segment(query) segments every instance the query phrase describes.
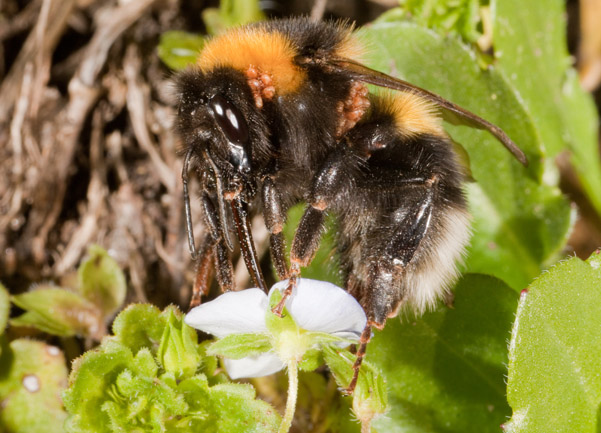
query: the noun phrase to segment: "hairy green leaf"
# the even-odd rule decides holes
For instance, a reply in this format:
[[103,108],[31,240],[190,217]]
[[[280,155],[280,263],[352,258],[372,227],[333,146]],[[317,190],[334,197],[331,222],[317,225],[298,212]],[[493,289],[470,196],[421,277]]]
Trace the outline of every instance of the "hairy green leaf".
[[24,339],[18,339],[4,345],[2,354],[0,358],[0,399],[1,403],[0,416],[0,430],[12,433],[63,433],[63,424],[66,417],[60,396],[61,392],[65,388],[67,379],[67,370],[62,352],[56,347],[40,342]]
[[522,294],[511,338],[508,371],[508,399],[513,411],[513,417],[505,426],[505,431],[534,433],[561,432],[598,432],[600,427],[601,384],[601,255],[598,251],[585,262],[575,257],[558,264],[542,275]]
[[[384,414],[387,410],[387,393],[384,378],[380,372],[370,363],[364,360],[360,369],[355,389],[352,395],[353,399],[352,407],[354,412],[358,419],[364,423],[369,423],[379,415]],[[323,349],[323,356],[338,385],[344,389],[348,387],[352,379],[354,373],[353,366],[356,356],[347,350],[338,349],[332,346],[325,346]]]
[[386,379],[389,392],[389,411],[386,417],[377,419],[374,425],[380,431],[391,433],[425,433],[452,432],[475,433],[498,432],[500,424],[506,420],[510,410],[506,402],[504,378],[506,373],[507,343],[519,295],[499,280],[488,276],[468,274],[457,284],[453,308],[442,307],[419,318],[413,318],[408,313],[401,319],[389,319],[383,331],[376,331],[367,350],[367,358],[379,368]]
[[232,334],[218,340],[210,345],[207,350],[207,354],[223,356],[233,359],[240,359],[249,356],[255,356],[272,350],[272,340],[270,336],[266,334]]
[[197,345],[197,336],[195,331],[184,323],[180,313],[178,318],[172,309],[163,332],[157,356],[158,360],[166,371],[174,374],[178,381],[191,376],[197,371],[200,363],[200,356]]
[[553,0],[529,2],[527,7],[519,0],[493,1],[493,41],[497,67],[505,74],[511,85],[520,95],[546,151],[547,157],[554,158],[566,148],[573,155],[571,159],[584,188],[597,210],[601,215],[601,167],[597,137],[598,117],[592,97],[583,91],[579,84],[577,74],[571,66],[573,61],[567,49],[565,4],[564,0]]
[[77,293],[56,287],[39,285],[35,290],[11,297],[13,303],[27,312],[18,317],[10,320],[11,326],[25,326],[34,327],[48,333],[64,337],[78,335],[89,336],[99,340],[104,333],[104,321],[100,310],[88,300]]
[[251,22],[263,20],[265,17],[260,8],[258,0],[222,0],[218,9],[216,8],[208,8],[203,11],[202,16],[209,34],[214,35],[221,33],[231,27],[246,24]]
[[195,331],[182,324],[180,311],[171,306],[162,312],[149,305],[132,305],[115,319],[115,337],[106,337],[98,349],[87,352],[74,362],[70,378],[70,385],[63,397],[69,416],[65,426],[67,432],[89,433],[149,431],[187,432],[206,431],[225,433],[238,431],[261,432],[277,431],[279,417],[276,411],[266,403],[255,399],[254,390],[246,385],[230,384],[210,386],[206,377],[201,374],[193,375],[202,361],[198,356],[205,351],[196,341]]
[[81,264],[78,269],[79,291],[83,296],[89,300],[100,309],[105,317],[112,316],[122,305],[125,299],[127,288],[125,278],[119,266],[115,260],[109,256],[105,250],[97,245],[93,245],[88,248],[88,252],[89,258]]
[[159,347],[166,323],[166,319],[161,312],[156,306],[148,304],[131,304],[118,315],[113,323],[112,329],[116,339],[135,353],[143,347],[150,349],[153,354],[157,353]]

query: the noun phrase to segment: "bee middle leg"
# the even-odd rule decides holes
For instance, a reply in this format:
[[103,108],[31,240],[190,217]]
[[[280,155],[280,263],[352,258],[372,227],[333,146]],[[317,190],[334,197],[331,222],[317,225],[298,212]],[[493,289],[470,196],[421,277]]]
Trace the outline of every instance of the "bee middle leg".
[[324,229],[324,221],[327,211],[342,194],[349,184],[349,168],[357,165],[356,156],[344,148],[332,152],[318,171],[314,178],[308,199],[308,204],[300,221],[292,243],[290,258],[289,284],[283,293],[283,298],[273,309],[274,314],[280,314],[285,304],[286,300],[291,294],[297,279],[300,275],[300,269],[309,265],[317,252]]
[[289,271],[286,260],[285,251],[285,242],[283,232],[286,216],[286,211],[283,206],[280,194],[276,187],[272,177],[267,176],[263,179],[262,190],[262,194],[263,214],[266,226],[270,235],[270,249],[275,269],[280,280],[289,278]]
[[222,291],[229,291],[234,290],[234,286],[233,267],[229,251],[224,238],[223,228],[219,220],[219,215],[208,193],[204,192],[201,197],[201,203],[208,232],[206,244],[211,246],[215,263],[216,273],[218,283]]

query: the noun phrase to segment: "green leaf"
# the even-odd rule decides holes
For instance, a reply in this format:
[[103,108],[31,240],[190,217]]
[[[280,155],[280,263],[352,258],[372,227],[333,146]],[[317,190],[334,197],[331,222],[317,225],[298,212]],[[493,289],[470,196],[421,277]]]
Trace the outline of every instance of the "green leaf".
[[0,282],[0,335],[3,334],[7,324],[10,312],[10,305],[9,294],[6,288]]
[[190,377],[197,371],[200,361],[200,357],[197,347],[197,336],[195,331],[184,323],[181,314],[177,318],[173,311],[170,311],[163,333],[157,356],[158,360],[166,371],[174,374],[177,380],[181,380],[185,378]]
[[[364,423],[369,423],[378,416],[386,412],[387,408],[387,399],[386,386],[382,374],[370,363],[364,360],[360,369],[356,386],[352,396],[353,400],[352,407],[354,412],[358,419]],[[323,356],[338,385],[343,388],[348,387],[354,374],[353,365],[356,359],[355,355],[346,350],[339,349],[332,346],[327,346],[323,348]]]
[[134,353],[144,347],[148,348],[153,354],[157,353],[166,324],[166,319],[161,312],[156,306],[148,304],[131,304],[126,308],[116,317],[112,328],[115,338]]
[[285,307],[283,308],[281,317],[273,313],[272,309],[279,303],[282,298],[282,293],[278,290],[274,290],[269,299],[269,307],[266,312],[265,318],[266,322],[266,327],[271,334],[276,337],[285,332],[298,333],[299,329],[294,320]]
[[320,332],[310,331],[305,333],[306,338],[308,339],[312,346],[334,345],[340,343],[345,343],[348,345],[353,344],[357,342],[357,340],[346,339],[335,335],[324,332]]
[[[276,431],[279,424],[279,417],[272,406],[255,398],[254,390],[247,385],[229,384],[210,387],[207,378],[200,374],[191,376],[200,364],[196,362],[205,349],[197,344],[195,331],[182,324],[181,313],[174,307],[168,307],[161,313],[153,306],[133,305],[117,317],[115,327],[120,335],[105,338],[98,349],[87,352],[74,362],[68,390],[63,394],[63,400],[69,415],[64,427],[67,432],[87,433],[120,432],[155,432],[186,433],[200,431],[226,433],[240,431],[251,432]],[[162,341],[157,351],[158,343],[151,336],[156,334]],[[155,360],[153,353],[157,353],[161,364]],[[132,348],[126,347],[125,343],[132,343]]]
[[125,299],[127,289],[124,275],[116,261],[108,255],[106,251],[99,246],[93,245],[88,248],[88,252],[89,258],[81,264],[78,270],[79,290],[82,295],[98,307],[106,318],[110,316],[120,309]]
[[549,432],[598,432],[600,424],[601,389],[601,255],[598,251],[585,262],[575,257],[558,264],[539,277],[521,297],[511,337],[508,370],[508,400],[513,410],[513,416],[505,426],[505,431],[512,432],[544,433]]
[[0,430],[15,433],[63,433],[63,424],[66,417],[60,395],[66,384],[67,378],[67,370],[64,356],[57,347],[47,345],[41,342],[23,339],[17,339],[4,346],[0,362],[0,399],[1,403],[0,418]]
[[468,187],[470,209],[474,217],[472,243],[466,263],[468,271],[490,274],[506,281],[517,290],[524,288],[540,271],[544,265],[564,244],[570,224],[570,207],[557,188],[538,183],[542,173],[541,143],[532,121],[510,83],[495,69],[483,70],[479,67],[474,51],[453,38],[445,38],[434,32],[412,23],[380,23],[361,30],[360,34],[373,49],[372,67],[390,73],[438,94],[481,116],[504,129],[525,152],[531,164],[526,170],[487,132],[465,127],[445,125],[453,139],[461,143],[469,153],[471,173],[478,183]]
[[99,339],[104,335],[104,321],[101,313],[97,307],[77,293],[56,287],[38,286],[35,290],[12,297],[13,303],[27,312],[18,317],[9,321],[12,326],[30,326],[51,334],[64,337],[68,336],[81,335]]
[[250,432],[257,433],[277,431],[281,421],[280,417],[276,411],[267,403],[259,399],[255,399],[255,391],[252,386],[245,384],[234,384],[230,383],[216,385],[210,388],[212,396],[214,415],[216,418],[217,432]]
[[111,431],[110,427],[110,418],[106,411],[99,410],[107,400],[115,400],[120,398],[113,387],[118,375],[130,365],[133,364],[133,356],[130,350],[118,342],[108,339],[103,345],[101,350],[90,351],[74,361],[72,370],[69,379],[69,389],[63,393],[63,401],[67,410],[70,415],[64,428],[68,432],[91,433]]
[[367,349],[367,358],[379,368],[386,379],[389,392],[389,411],[386,417],[379,418],[373,423],[378,431],[390,433],[426,433],[451,432],[476,433],[497,432],[510,413],[505,397],[505,379],[507,356],[507,341],[513,320],[518,297],[517,293],[495,278],[479,275],[466,275],[456,287],[454,308],[440,307],[437,311],[428,313],[418,320],[405,315],[404,320],[390,319],[382,332],[376,331]]
[[493,42],[498,68],[503,72],[513,87],[518,91],[540,137],[549,158],[553,158],[568,147],[572,155],[571,159],[584,188],[599,214],[601,214],[601,167],[597,136],[598,118],[592,97],[581,89],[576,73],[571,66],[573,62],[567,49],[565,1],[556,0],[529,2],[526,9],[520,0],[493,1]]
[[152,354],[147,347],[140,349],[134,358],[132,366],[132,371],[136,374],[142,376],[151,377],[155,377],[158,375],[159,367],[156,362]]
[[405,0],[401,2],[405,10],[410,13],[416,23],[429,28],[433,28],[444,34],[450,33],[459,35],[468,41],[475,42],[482,34],[479,25],[481,23],[480,14],[480,0],[457,0],[453,1],[443,0]]
[[224,356],[233,359],[240,359],[249,356],[255,356],[269,351],[273,349],[272,338],[266,334],[250,334],[232,334],[220,339],[209,346],[206,354]]
[[314,371],[319,367],[324,364],[323,357],[320,350],[316,349],[311,349],[306,351],[298,365],[299,370],[307,372]]
[[181,31],[167,31],[161,35],[158,50],[158,57],[170,68],[176,70],[181,70],[195,62],[204,44],[205,38],[202,36]]
[[258,0],[221,0],[219,9],[213,8],[207,8],[201,13],[209,34],[214,35],[221,33],[229,28],[266,19],[260,8]]

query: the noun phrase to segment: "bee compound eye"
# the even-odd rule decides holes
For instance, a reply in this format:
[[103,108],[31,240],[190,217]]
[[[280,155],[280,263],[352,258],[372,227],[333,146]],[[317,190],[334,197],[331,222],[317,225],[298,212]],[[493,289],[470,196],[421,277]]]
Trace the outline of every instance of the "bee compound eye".
[[213,97],[209,103],[209,106],[213,112],[216,122],[230,142],[237,145],[244,145],[248,140],[248,127],[243,115],[238,108],[224,97],[218,94]]

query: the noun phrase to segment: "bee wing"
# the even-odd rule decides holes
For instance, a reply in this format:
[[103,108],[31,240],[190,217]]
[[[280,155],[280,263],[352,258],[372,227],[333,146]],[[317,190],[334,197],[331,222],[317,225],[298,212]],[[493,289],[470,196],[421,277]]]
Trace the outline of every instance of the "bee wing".
[[335,58],[328,61],[326,67],[330,69],[342,72],[360,81],[378,86],[400,91],[405,91],[414,93],[434,103],[442,109],[443,118],[453,124],[462,124],[479,129],[483,129],[488,131],[492,134],[513,154],[515,158],[525,166],[529,163],[524,153],[509,137],[502,129],[482,118],[445,99],[438,95],[402,80],[372,69],[352,60]]

